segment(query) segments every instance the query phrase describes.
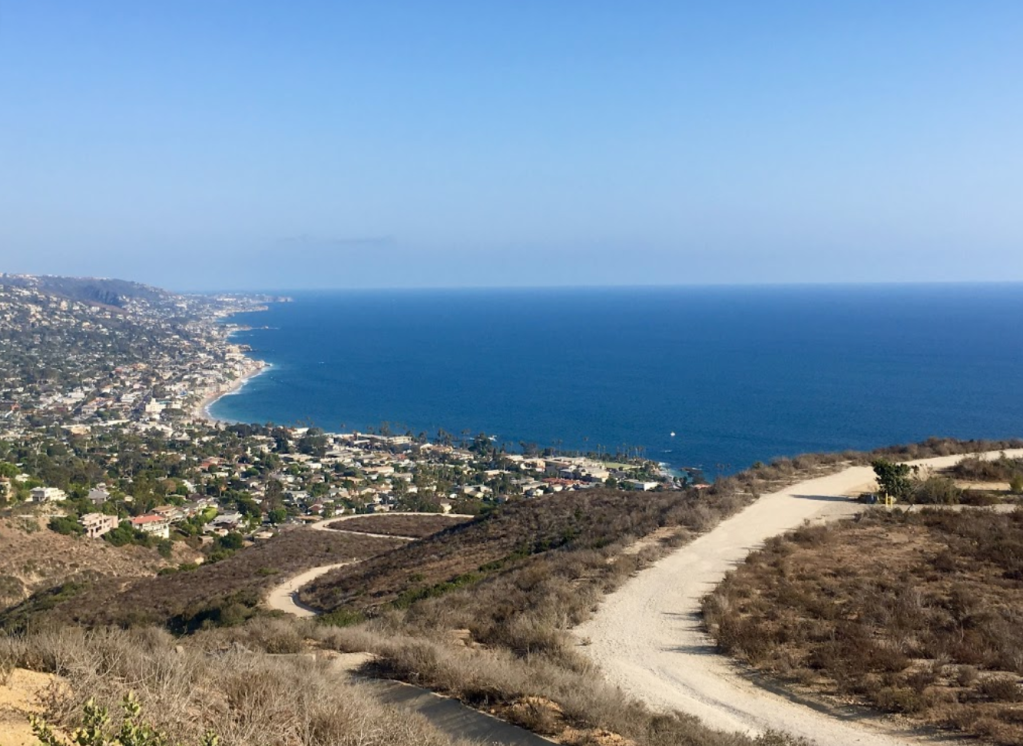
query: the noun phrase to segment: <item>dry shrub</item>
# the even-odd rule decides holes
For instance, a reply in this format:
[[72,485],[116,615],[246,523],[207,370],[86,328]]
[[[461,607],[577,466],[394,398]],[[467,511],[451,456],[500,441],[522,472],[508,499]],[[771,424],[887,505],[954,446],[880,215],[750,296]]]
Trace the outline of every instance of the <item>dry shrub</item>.
[[983,679],[978,688],[981,694],[995,701],[1012,703],[1023,701],[1023,689],[1020,684],[1017,676],[996,675]]
[[967,489],[962,491],[960,502],[965,505],[976,507],[986,507],[1002,503],[1002,499],[999,495],[988,491],[971,489]]
[[361,532],[393,536],[422,538],[447,529],[467,520],[465,516],[438,514],[422,514],[408,515],[383,513],[358,516],[329,524],[329,528],[335,530]]
[[177,741],[194,741],[207,730],[219,733],[223,746],[275,746],[284,742],[312,746],[443,746],[452,742],[434,730],[421,716],[379,704],[368,691],[339,677],[328,665],[302,657],[284,657],[249,654],[209,655],[189,647],[176,652],[170,637],[159,631],[84,631],[72,628],[23,638],[0,638],[0,650],[20,666],[60,674],[69,686],[49,692],[46,718],[66,727],[74,726],[85,700],[91,698],[113,710],[126,691],[135,691],[150,721]]
[[240,624],[257,612],[264,593],[283,578],[314,567],[373,556],[404,545],[403,540],[299,529],[286,532],[270,540],[242,550],[221,561],[203,565],[191,572],[145,578],[126,585],[120,578],[90,579],[74,585],[73,592],[39,593],[0,617],[0,629],[35,630],[42,624],[60,624],[71,623],[89,626],[145,626],[164,625],[176,632],[193,632],[204,627]]
[[1023,512],[923,510],[918,512],[870,511],[861,520],[803,529],[769,541],[729,575],[703,603],[704,621],[721,648],[761,670],[835,694],[855,696],[882,709],[907,714],[935,724],[955,725],[974,735],[997,731],[1000,744],[1019,743],[1023,737],[1023,718],[1009,706],[1023,700],[1018,676],[1023,675]]
[[912,497],[914,502],[922,504],[934,504],[951,505],[958,504],[962,497],[963,491],[957,487],[950,478],[938,476],[930,476],[914,485]]
[[[494,710],[505,719],[525,727],[541,727],[551,733],[556,725],[567,725],[576,729],[608,732],[622,736],[641,746],[673,746],[678,743],[697,746],[752,746],[753,740],[738,734],[725,734],[708,729],[696,718],[679,713],[655,714],[639,703],[622,696],[620,690],[610,687],[593,668],[573,672],[541,657],[526,660],[500,649],[453,647],[437,642],[397,634],[391,629],[378,629],[376,623],[366,626],[333,630],[330,643],[340,650],[368,650],[380,657],[368,667],[372,673],[417,683],[454,696],[470,704]],[[779,740],[765,743],[790,745],[794,743],[779,736]],[[523,702],[534,702],[534,707],[523,706]]]

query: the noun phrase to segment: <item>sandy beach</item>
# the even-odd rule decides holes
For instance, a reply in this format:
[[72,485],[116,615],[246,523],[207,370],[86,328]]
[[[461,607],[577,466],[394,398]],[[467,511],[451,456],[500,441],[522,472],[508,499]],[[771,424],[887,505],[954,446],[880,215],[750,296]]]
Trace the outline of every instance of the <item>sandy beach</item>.
[[201,399],[192,411],[193,419],[215,422],[222,421],[212,415],[210,411],[213,404],[222,397],[235,393],[245,386],[251,379],[263,373],[271,367],[268,363],[258,360],[252,360],[245,368],[242,374],[233,380],[206,390]]

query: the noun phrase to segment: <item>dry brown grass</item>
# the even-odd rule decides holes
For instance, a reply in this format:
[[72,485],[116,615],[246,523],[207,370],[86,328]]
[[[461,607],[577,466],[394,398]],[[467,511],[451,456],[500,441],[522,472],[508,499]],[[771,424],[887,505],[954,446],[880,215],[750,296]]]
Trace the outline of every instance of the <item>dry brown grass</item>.
[[574,746],[596,746],[603,744],[646,746],[674,746],[679,743],[694,746],[792,746],[793,741],[772,735],[776,740],[753,739],[737,734],[726,734],[706,728],[694,717],[680,713],[656,714],[640,703],[623,696],[621,691],[603,682],[599,672],[580,660],[580,670],[570,670],[541,656],[523,658],[507,650],[441,641],[406,635],[382,619],[360,628],[308,630],[321,644],[344,652],[370,650],[379,657],[364,668],[367,674],[395,678],[449,694],[470,705],[494,713],[508,721]]
[[336,530],[363,532],[395,536],[422,538],[439,532],[469,520],[463,516],[453,516],[440,514],[392,515],[384,513],[360,516],[333,523],[328,527]]
[[237,624],[254,614],[266,590],[290,575],[318,566],[367,557],[386,552],[405,543],[401,540],[299,529],[237,552],[228,558],[190,571],[141,579],[126,584],[123,579],[82,579],[49,593],[39,594],[0,617],[0,629],[26,629],[53,624],[73,623],[88,626],[138,626],[165,625],[177,632],[189,632],[206,625]]
[[285,743],[306,746],[449,746],[452,742],[432,728],[421,716],[379,704],[367,690],[340,677],[325,663],[302,657],[284,657],[245,653],[209,654],[188,646],[175,653],[172,637],[158,630],[88,632],[72,628],[21,638],[0,638],[0,656],[22,668],[58,674],[66,685],[49,687],[43,699],[46,717],[67,728],[75,726],[85,700],[92,698],[116,711],[125,692],[134,691],[143,706],[146,719],[178,741],[196,742],[209,729],[220,735],[222,746],[278,746]]
[[956,479],[977,482],[1008,482],[1016,477],[1023,476],[1023,458],[1009,458],[1004,455],[996,459],[984,460],[977,458],[967,458],[962,460],[955,466],[945,471]]
[[[570,630],[590,615],[601,597],[657,557],[707,529],[755,499],[753,491],[779,486],[761,477],[743,476],[705,491],[642,494],[597,490],[510,504],[493,514],[336,573],[326,582],[307,586],[308,596],[331,608],[357,609],[373,617],[367,626],[333,632],[335,645],[348,650],[370,650],[380,656],[374,672],[447,693],[475,706],[493,709],[512,722],[553,734],[566,743],[593,744],[604,742],[656,746],[680,743],[735,746],[753,743],[747,738],[714,732],[684,714],[657,715],[603,683],[599,674],[578,651]],[[803,465],[814,472],[835,468],[834,463]],[[773,733],[765,743],[790,743]],[[644,541],[637,552],[635,541],[656,534],[657,540]]]
[[[719,481],[705,492],[629,493],[597,490],[510,503],[489,516],[450,528],[324,577],[304,590],[303,600],[335,613],[332,619],[349,621],[366,612],[372,619],[356,628],[339,629],[312,622],[251,620],[243,626],[203,629],[193,640],[208,651],[230,650],[233,641],[265,651],[291,653],[311,644],[346,650],[372,650],[380,656],[377,672],[401,678],[500,712],[519,723],[547,731],[557,730],[563,742],[580,746],[598,744],[745,746],[754,742],[742,736],[716,733],[682,714],[659,715],[609,689],[575,648],[569,630],[591,613],[599,599],[660,554],[693,538],[765,493],[798,481],[869,460],[869,455],[852,453],[783,459]],[[933,441],[902,455],[913,457],[988,448],[990,444]],[[152,592],[141,598],[122,594],[110,597],[135,602],[128,613],[156,605]],[[755,743],[772,746],[790,743],[779,734],[767,734]],[[241,600],[219,597],[217,609],[227,611]],[[245,572],[258,574],[260,567],[246,559]],[[335,556],[304,565],[333,564]],[[81,607],[65,600],[58,604],[64,609]]]
[[[156,550],[136,546],[114,547],[104,541],[58,534],[43,527],[45,522],[31,514],[0,520],[0,611],[21,602],[34,592],[59,585],[72,578],[88,573],[96,577],[134,578],[152,576],[170,563],[162,558]],[[186,555],[176,560],[180,562],[197,554],[181,546]]]
[[[666,525],[697,534],[754,499],[751,493],[724,491],[702,495],[695,492],[638,493],[597,489],[578,493],[562,493],[539,499],[515,501],[486,516],[453,527],[357,565],[336,570],[306,586],[302,593],[303,602],[328,611],[347,606],[373,614],[394,606],[406,607],[420,600],[449,594],[453,590],[472,587],[497,577],[508,577],[542,557],[548,557],[553,565],[576,566],[574,554],[581,552],[588,563],[599,556],[604,563],[632,542]],[[597,587],[604,583],[598,578],[591,578]],[[605,571],[610,575],[620,574],[620,569]]]
[[986,511],[957,512],[934,510],[913,513],[874,511],[858,522],[847,521],[828,527],[805,528],[768,542],[763,550],[753,553],[704,603],[705,620],[721,647],[755,667],[826,695],[854,696],[865,703],[943,727],[952,728],[1005,745],[1023,743],[1023,548],[1023,511],[1002,515]]

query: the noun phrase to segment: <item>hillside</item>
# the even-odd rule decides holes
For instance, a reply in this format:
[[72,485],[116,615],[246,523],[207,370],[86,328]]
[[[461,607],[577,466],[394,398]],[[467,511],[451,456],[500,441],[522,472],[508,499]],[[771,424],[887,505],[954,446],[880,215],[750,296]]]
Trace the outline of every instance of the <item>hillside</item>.
[[858,701],[932,725],[964,732],[1005,746],[1023,741],[1023,510],[1002,514],[988,510],[928,510],[919,513],[872,511],[861,520],[803,529],[771,540],[731,574],[703,605],[707,623],[722,649],[808,693]]
[[53,276],[47,275],[36,276],[0,274],[0,286],[32,288],[48,294],[70,300],[122,308],[131,300],[141,300],[152,304],[166,302],[174,297],[170,292],[139,283],[115,279]]
[[114,547],[105,541],[62,535],[46,529],[43,521],[31,515],[0,519],[0,612],[15,605],[34,593],[60,585],[73,578],[87,576],[97,580],[106,578],[120,581],[153,576],[162,568],[192,559],[198,555],[183,544],[175,545],[175,557],[170,560],[162,558],[155,549],[134,546]]
[[297,529],[242,550],[222,560],[196,567],[186,565],[180,570],[124,582],[137,576],[93,577],[46,592],[40,592],[0,616],[0,629],[24,629],[47,623],[70,623],[90,627],[110,625],[125,626],[159,625],[181,632],[192,631],[204,625],[228,625],[240,623],[255,613],[267,589],[290,575],[319,565],[363,559],[404,544],[402,540],[305,529]]
[[542,555],[564,554],[581,550],[598,550],[613,543],[626,544],[666,524],[698,529],[694,516],[686,513],[696,505],[696,496],[679,492],[641,494],[612,490],[591,490],[583,493],[557,494],[540,499],[513,502],[485,516],[449,528],[358,565],[337,570],[317,580],[302,591],[301,598],[306,604],[329,611],[348,605],[372,613],[391,605],[406,606],[416,600],[442,594],[456,587],[466,587],[493,578]]

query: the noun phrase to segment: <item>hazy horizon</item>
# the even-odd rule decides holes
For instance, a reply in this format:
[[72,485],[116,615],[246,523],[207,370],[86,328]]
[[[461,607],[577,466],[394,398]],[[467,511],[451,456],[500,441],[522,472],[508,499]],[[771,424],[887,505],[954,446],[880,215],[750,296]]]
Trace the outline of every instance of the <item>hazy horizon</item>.
[[224,2],[23,4],[0,0],[0,272],[119,277],[183,291],[289,289],[801,284],[1023,281],[1023,224],[1017,217],[1023,186],[1023,5],[1015,2],[739,2],[723,6],[660,2],[628,7],[614,1],[482,4],[446,0],[436,3]]

